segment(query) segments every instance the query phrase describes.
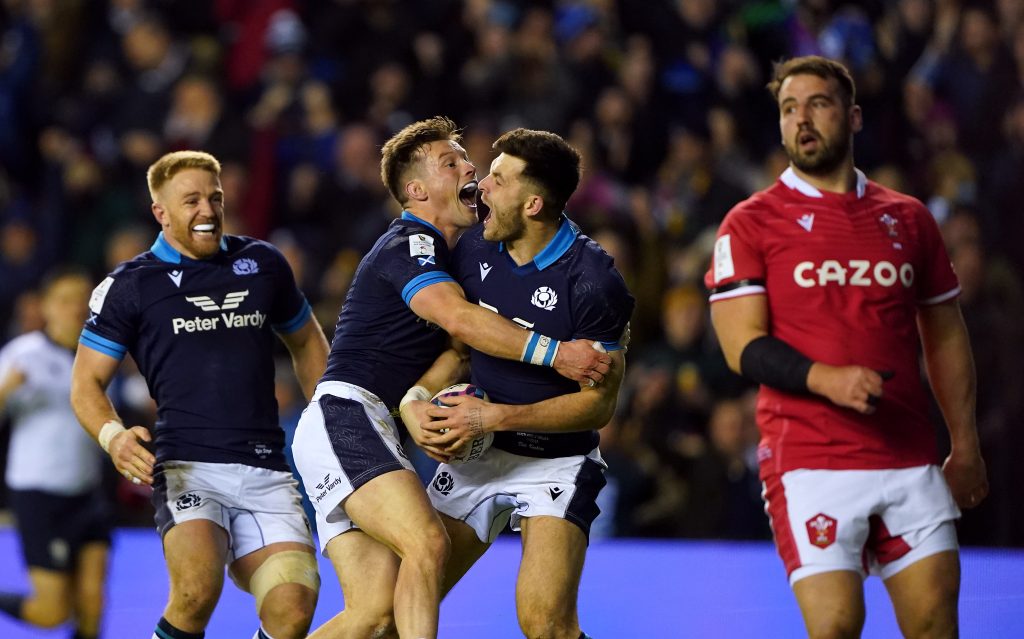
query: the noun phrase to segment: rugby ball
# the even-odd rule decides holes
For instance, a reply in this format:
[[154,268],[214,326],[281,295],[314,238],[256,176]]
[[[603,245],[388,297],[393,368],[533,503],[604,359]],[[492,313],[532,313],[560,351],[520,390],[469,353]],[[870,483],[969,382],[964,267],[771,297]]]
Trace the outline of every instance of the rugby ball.
[[[457,455],[452,456],[449,460],[448,464],[460,464],[470,462],[480,458],[493,442],[493,433],[487,432],[475,438]],[[430,401],[435,405],[444,407],[449,406],[444,400],[449,397],[460,396],[471,396],[479,398],[485,401],[490,401],[487,395],[482,389],[475,385],[466,383],[460,383],[448,387],[436,393]]]

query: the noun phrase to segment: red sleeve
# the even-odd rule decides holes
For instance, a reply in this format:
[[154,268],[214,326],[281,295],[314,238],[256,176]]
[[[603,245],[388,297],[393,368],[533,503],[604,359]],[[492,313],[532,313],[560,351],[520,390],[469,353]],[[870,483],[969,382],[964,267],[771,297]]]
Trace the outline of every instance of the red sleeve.
[[917,286],[916,295],[918,304],[927,305],[940,303],[956,297],[960,292],[960,287],[945,246],[938,226],[933,216],[923,205],[919,205],[916,211],[921,231],[921,245],[920,268],[919,275],[916,279]]
[[764,294],[766,271],[763,248],[760,241],[764,234],[757,231],[756,212],[744,203],[736,207],[726,216],[718,230],[710,267],[704,278],[705,285],[710,292],[709,300],[713,302],[723,299],[753,294]]

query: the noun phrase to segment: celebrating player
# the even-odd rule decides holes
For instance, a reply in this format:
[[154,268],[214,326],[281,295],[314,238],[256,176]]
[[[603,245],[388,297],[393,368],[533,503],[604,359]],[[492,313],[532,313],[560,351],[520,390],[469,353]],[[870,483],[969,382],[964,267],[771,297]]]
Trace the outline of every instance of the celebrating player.
[[385,143],[381,163],[381,177],[395,199],[406,209],[361,261],[338,320],[327,369],[297,428],[292,453],[316,512],[320,543],[336,568],[347,608],[311,636],[317,637],[379,637],[396,629],[400,637],[436,638],[443,569],[450,549],[446,533],[400,444],[401,435],[389,411],[397,408],[401,398],[445,348],[449,334],[494,356],[551,367],[577,381],[602,381],[611,358],[594,350],[591,342],[561,342],[535,331],[528,331],[467,300],[448,272],[451,250],[461,232],[477,223],[475,169],[460,144],[456,125],[448,118],[438,117],[409,125]]
[[453,253],[454,273],[472,302],[561,340],[584,338],[597,339],[613,358],[612,371],[601,386],[577,385],[544,369],[494,357],[473,348],[470,355],[473,382],[487,391],[494,404],[468,397],[445,398],[451,409],[415,402],[454,380],[459,374],[459,358],[449,353],[420,380],[425,390],[412,390],[402,412],[411,433],[434,455],[456,452],[482,433],[494,432],[493,444],[480,459],[466,464],[440,464],[428,492],[451,538],[452,552],[445,575],[445,592],[451,589],[488,548],[507,523],[522,533],[522,558],[515,593],[520,630],[529,638],[584,639],[577,616],[577,598],[591,523],[598,514],[597,495],[606,482],[597,433],[612,418],[624,369],[624,336],[635,303],[609,256],[562,213],[579,180],[580,158],[577,151],[556,134],[518,128],[501,136],[493,145],[500,154],[480,184],[481,200],[491,208],[486,220],[463,237]]
[[[810,55],[778,65],[769,88],[779,105],[782,140],[791,165],[774,185],[735,207],[721,224],[706,282],[711,291],[712,319],[730,367],[761,384],[757,415],[762,437],[758,455],[774,537],[811,637],[858,637],[865,618],[862,581],[866,571],[881,576],[893,602],[899,626],[906,637],[956,637],[959,564],[954,522],[961,508],[977,505],[989,490],[975,426],[975,376],[968,338],[956,298],[960,290],[934,220],[923,204],[870,181],[853,165],[852,138],[863,122],[852,79],[842,64]],[[928,377],[950,433],[952,449],[940,471],[918,363],[918,343],[922,344]]]
[[102,453],[79,426],[68,400],[74,351],[88,308],[90,281],[85,274],[69,270],[53,274],[42,285],[42,311],[46,327],[14,339],[0,351],[0,412],[6,408],[13,422],[6,474],[8,493],[29,572],[32,589],[30,596],[0,592],[0,611],[37,626],[53,627],[73,618],[76,639],[93,639],[98,636],[104,594],[112,512],[100,488]]
[[[279,425],[274,392],[273,335],[278,334],[291,352],[298,379],[308,397],[326,362],[327,343],[283,256],[267,242],[223,234],[224,200],[218,160],[203,152],[185,151],[166,154],[150,167],[147,174],[153,213],[163,230],[150,250],[118,266],[93,292],[73,371],[71,400],[80,422],[94,436],[126,479],[154,486],[153,502],[170,578],[170,598],[153,635],[155,639],[200,639],[223,588],[225,562],[236,585],[253,594],[262,624],[253,637],[305,637],[310,624],[320,586],[312,540],[295,485],[283,454],[284,434]],[[158,410],[155,438],[141,425],[125,429],[104,392],[126,353],[131,353],[147,381]]]

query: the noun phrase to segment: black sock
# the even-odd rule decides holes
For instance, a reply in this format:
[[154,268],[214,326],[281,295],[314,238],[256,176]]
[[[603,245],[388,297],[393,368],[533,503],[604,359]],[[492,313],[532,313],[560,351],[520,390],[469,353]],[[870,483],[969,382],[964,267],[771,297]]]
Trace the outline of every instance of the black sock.
[[82,631],[80,629],[76,629],[76,631],[72,638],[73,639],[97,639],[98,635],[92,634],[86,634]]
[[578,639],[594,639],[585,633],[585,632],[581,631],[580,635]]
[[13,593],[0,593],[0,611],[16,619],[21,619],[21,610],[25,595]]
[[203,639],[206,632],[192,633],[186,632],[175,627],[168,622],[165,618],[161,617],[158,623],[153,636],[154,639]]

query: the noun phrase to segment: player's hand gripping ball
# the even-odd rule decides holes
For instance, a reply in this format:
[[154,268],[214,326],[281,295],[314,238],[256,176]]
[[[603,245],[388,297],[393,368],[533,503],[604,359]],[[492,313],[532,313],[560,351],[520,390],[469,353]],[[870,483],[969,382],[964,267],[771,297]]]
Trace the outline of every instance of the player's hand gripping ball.
[[[470,462],[480,458],[491,445],[494,437],[492,432],[485,432],[475,438],[458,453],[449,459],[448,464],[458,464]],[[472,384],[460,383],[448,387],[438,392],[430,401],[437,406],[451,406],[443,401],[447,397],[467,395],[479,398],[485,401],[489,401],[487,394],[480,388]]]

